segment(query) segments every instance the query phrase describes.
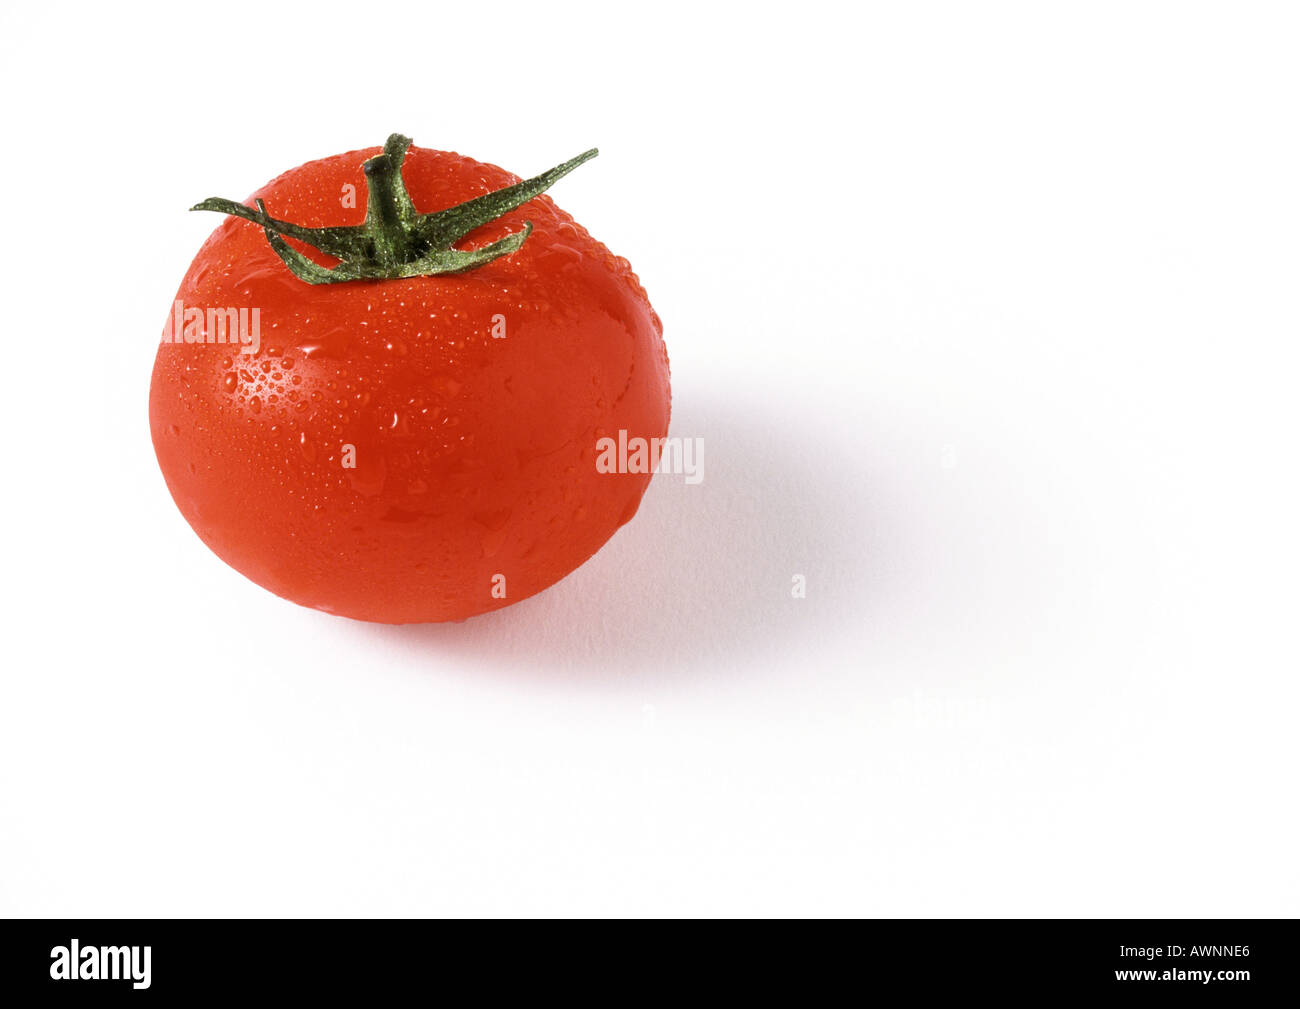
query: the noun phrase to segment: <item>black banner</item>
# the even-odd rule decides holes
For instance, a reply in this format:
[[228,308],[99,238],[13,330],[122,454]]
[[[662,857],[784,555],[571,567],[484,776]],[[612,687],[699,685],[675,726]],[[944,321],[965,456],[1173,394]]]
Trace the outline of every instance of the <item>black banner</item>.
[[1082,994],[1141,998],[1195,997],[1236,1002],[1252,996],[1292,998],[1298,984],[1293,921],[874,921],[854,923],[852,946],[840,943],[815,952],[766,938],[751,948],[743,935],[725,946],[700,941],[608,944],[516,943],[506,949],[463,933],[452,940],[448,923],[419,921],[35,921],[5,921],[0,949],[0,999],[17,1006],[13,994],[41,1000],[166,1001],[177,997],[271,995],[353,997],[370,1002],[426,991],[433,996],[447,991],[448,982],[477,984],[485,994],[503,995],[527,986],[534,997],[553,997],[569,991],[619,997],[618,987],[640,995],[680,994],[704,978],[702,995],[750,986],[806,995],[849,983],[865,995],[898,990],[914,995]]

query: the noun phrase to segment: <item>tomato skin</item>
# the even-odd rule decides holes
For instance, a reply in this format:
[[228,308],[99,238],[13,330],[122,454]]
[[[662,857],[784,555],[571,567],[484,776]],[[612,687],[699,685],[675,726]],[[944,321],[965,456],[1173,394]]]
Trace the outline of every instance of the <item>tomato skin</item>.
[[[187,308],[258,308],[261,346],[254,355],[220,343],[161,342],[150,388],[150,422],[156,454],[169,489],[185,518],[216,555],[257,583],[294,602],[352,618],[389,623],[457,620],[519,601],[549,586],[586,561],[636,510],[651,476],[596,472],[597,439],[665,437],[670,413],[669,367],[660,322],[633,272],[544,195],[470,234],[459,247],[475,249],[533,222],[533,232],[517,252],[463,274],[314,286],[294,278],[253,223],[228,217],[203,245],[175,296]],[[273,216],[307,226],[357,225],[366,217],[362,162],[380,151],[374,148],[312,162],[279,177],[257,192]],[[406,185],[420,212],[437,210],[520,181],[504,170],[453,154],[412,147],[403,166]],[[356,207],[340,205],[347,184],[354,187]]]

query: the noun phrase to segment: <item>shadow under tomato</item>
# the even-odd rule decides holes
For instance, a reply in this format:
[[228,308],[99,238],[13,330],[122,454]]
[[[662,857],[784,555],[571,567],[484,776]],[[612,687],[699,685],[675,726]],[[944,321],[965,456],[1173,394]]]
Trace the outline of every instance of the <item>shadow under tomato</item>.
[[[515,605],[456,624],[359,625],[396,650],[419,649],[478,674],[480,670],[532,679],[551,677],[602,681],[666,679],[687,675],[741,673],[861,627],[868,600],[868,570],[873,561],[872,511],[866,499],[860,433],[809,423],[808,418],[774,416],[771,404],[729,401],[702,403],[684,396],[674,401],[671,436],[703,439],[703,481],[692,485],[680,474],[656,474],[636,516],[582,567],[544,592]],[[802,576],[807,596],[795,594],[796,576]]]

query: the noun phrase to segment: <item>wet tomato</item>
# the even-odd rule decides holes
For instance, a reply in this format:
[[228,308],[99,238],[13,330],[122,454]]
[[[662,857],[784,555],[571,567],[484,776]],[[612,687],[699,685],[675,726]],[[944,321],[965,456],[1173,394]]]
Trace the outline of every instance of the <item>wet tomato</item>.
[[243,206],[213,199],[198,207],[231,214],[204,244],[179,287],[156,359],[150,395],[150,421],[157,457],[173,499],[199,536],[218,556],[261,586],[305,606],[358,619],[394,623],[457,620],[519,601],[553,584],[587,560],[636,512],[651,474],[598,472],[596,444],[603,437],[658,438],[666,435],[670,409],[669,371],[660,322],[632,270],[539,191],[592,153],[526,183],[502,169],[454,154],[416,148],[396,134],[386,146],[311,162],[275,178]]

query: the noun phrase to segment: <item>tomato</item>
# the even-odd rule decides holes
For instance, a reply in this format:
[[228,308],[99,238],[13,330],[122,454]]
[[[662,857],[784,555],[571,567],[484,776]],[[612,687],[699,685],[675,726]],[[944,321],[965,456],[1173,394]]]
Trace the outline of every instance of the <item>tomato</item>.
[[[313,161],[280,176],[253,195],[263,212],[214,200],[199,206],[246,216],[227,218],[204,244],[180,284],[156,359],[150,394],[150,423],[158,462],[176,505],[203,541],[223,560],[264,588],[302,605],[357,619],[390,623],[458,620],[524,599],[551,585],[586,561],[635,513],[652,474],[597,472],[597,442],[604,437],[664,438],[670,413],[669,370],[661,323],[627,261],[614,256],[544,195],[472,229],[444,252],[423,241],[390,246],[362,228],[388,214],[388,227],[519,184],[517,176],[460,155],[404,146],[396,136],[385,146]],[[309,228],[333,229],[315,246],[300,238]],[[325,248],[342,235],[359,259]],[[470,263],[462,254],[504,242]],[[373,165],[394,169],[381,189]],[[403,276],[430,263],[446,272]]]

